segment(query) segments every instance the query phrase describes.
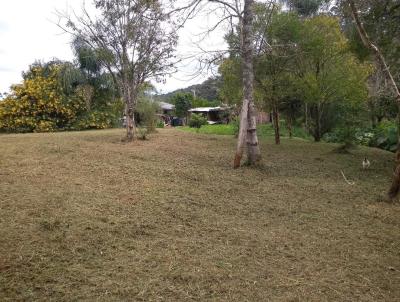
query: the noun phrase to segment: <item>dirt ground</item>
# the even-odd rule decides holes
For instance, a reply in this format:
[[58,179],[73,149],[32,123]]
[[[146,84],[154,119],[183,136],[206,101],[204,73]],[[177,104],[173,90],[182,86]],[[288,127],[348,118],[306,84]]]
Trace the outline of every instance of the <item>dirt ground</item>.
[[[235,141],[234,137],[194,134],[168,128],[150,137],[150,141],[138,141],[131,144],[121,143],[122,130],[46,134],[0,135],[0,301],[400,301],[400,203],[379,202],[389,183],[393,165],[393,155],[377,149],[360,148],[349,154],[333,154],[334,145],[284,139],[281,146],[274,146],[272,138],[262,142],[263,164],[255,169],[246,167],[236,170],[231,169]],[[360,165],[365,154],[371,160],[371,168],[365,172]],[[347,185],[340,171],[355,185]]]

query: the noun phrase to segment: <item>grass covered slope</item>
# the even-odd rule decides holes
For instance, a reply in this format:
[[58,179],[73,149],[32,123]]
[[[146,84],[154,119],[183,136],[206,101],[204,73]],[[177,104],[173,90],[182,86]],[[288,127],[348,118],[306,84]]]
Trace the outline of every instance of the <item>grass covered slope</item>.
[[[281,146],[275,146],[271,140],[262,140],[264,166],[256,169],[244,168],[234,171],[231,167],[236,142],[233,137],[198,135],[166,128],[149,140],[126,145],[120,142],[123,132],[119,130],[48,134],[0,135],[0,301],[33,300],[62,301],[377,301],[398,301],[400,297],[400,204],[377,203],[377,197],[387,188],[392,169],[392,154],[376,149],[360,149],[349,155],[331,153],[335,146],[285,139]],[[361,170],[361,161],[366,153],[373,167],[367,171]],[[355,185],[349,186],[340,174],[341,169]]]

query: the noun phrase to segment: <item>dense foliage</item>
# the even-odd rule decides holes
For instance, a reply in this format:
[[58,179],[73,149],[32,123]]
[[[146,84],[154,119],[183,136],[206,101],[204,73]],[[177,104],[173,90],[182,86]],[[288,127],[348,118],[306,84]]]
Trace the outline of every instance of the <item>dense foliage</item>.
[[45,132],[65,130],[102,129],[110,127],[115,123],[115,111],[119,110],[117,103],[113,103],[109,106],[94,106],[90,108],[87,95],[84,89],[89,90],[90,86],[84,87],[80,85],[73,87],[66,88],[63,81],[66,70],[71,68],[71,64],[58,61],[53,61],[45,64],[41,63],[34,63],[23,76],[23,81],[21,84],[12,86],[12,91],[4,100],[0,102],[0,130],[4,132]]
[[189,127],[194,128],[200,129],[203,125],[207,125],[207,119],[203,116],[200,114],[198,114],[192,113],[189,122]]
[[[284,12],[278,7],[270,7],[266,5],[258,5],[256,22],[254,28],[256,38],[255,43],[258,47],[257,54],[255,58],[255,95],[259,109],[268,112],[272,112],[277,139],[279,144],[280,126],[279,120],[283,117],[290,132],[294,125],[302,125],[319,142],[324,134],[338,127],[344,127],[349,130],[347,134],[348,141],[355,133],[350,130],[360,126],[365,120],[368,95],[367,80],[372,70],[371,64],[360,62],[350,50],[350,45],[341,29],[338,18],[324,15],[305,18],[291,12]],[[222,99],[234,103],[240,103],[242,96],[242,92],[240,88],[241,60],[238,54],[232,51],[230,57],[219,66],[223,81],[220,92]],[[230,34],[229,41],[235,41]]]

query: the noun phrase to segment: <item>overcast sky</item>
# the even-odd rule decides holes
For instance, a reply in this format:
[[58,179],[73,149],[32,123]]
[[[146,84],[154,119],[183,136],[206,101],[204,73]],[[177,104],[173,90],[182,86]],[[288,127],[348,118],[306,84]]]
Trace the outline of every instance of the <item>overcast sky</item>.
[[[22,79],[21,74],[31,64],[36,60],[48,61],[53,58],[64,60],[72,60],[72,52],[69,44],[71,39],[69,35],[63,33],[55,24],[56,20],[55,11],[70,8],[78,11],[82,4],[83,0],[12,0],[8,1],[2,0],[0,14],[0,92],[8,92],[11,84],[20,83]],[[201,52],[197,46],[198,35],[213,25],[217,17],[213,14],[207,13],[199,16],[193,20],[189,21],[181,32],[177,53],[178,57],[185,58],[192,54]],[[165,84],[156,84],[157,89],[161,92],[167,92],[201,82],[209,76],[204,73],[199,77],[193,78],[192,74],[196,71],[198,63],[193,60],[185,60],[178,65],[179,72],[168,78]],[[210,36],[202,39],[201,48],[209,50],[225,48],[222,37],[224,29],[221,28]],[[87,4],[92,1],[86,0]]]

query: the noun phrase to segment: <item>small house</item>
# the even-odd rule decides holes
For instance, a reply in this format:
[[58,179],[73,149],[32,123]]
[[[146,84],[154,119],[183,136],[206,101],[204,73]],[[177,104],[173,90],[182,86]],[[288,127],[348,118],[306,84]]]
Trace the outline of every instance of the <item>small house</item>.
[[159,102],[160,108],[159,114],[157,114],[158,118],[162,121],[167,125],[171,125],[173,117],[174,109],[175,111],[175,106],[172,104],[164,102]]

